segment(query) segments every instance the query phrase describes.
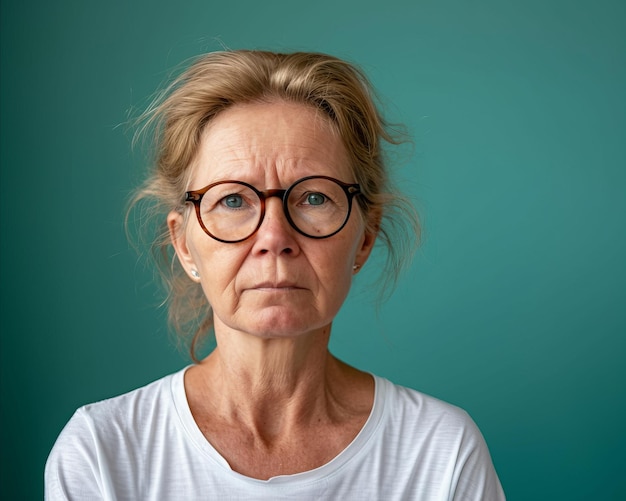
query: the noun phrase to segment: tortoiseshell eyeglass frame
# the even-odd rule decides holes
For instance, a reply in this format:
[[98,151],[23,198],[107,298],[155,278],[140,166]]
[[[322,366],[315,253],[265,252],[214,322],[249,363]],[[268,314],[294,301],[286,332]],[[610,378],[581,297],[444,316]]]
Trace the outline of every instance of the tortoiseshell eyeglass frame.
[[[212,183],[198,190],[187,191],[185,194],[184,203],[191,202],[194,206],[197,219],[204,232],[212,238],[220,242],[227,243],[239,243],[253,236],[261,226],[265,215],[266,199],[273,197],[281,198],[285,216],[290,225],[299,233],[307,237],[315,239],[323,239],[328,238],[336,234],[343,229],[350,218],[353,198],[361,193],[359,184],[354,184],[346,183],[331,177],[319,175],[317,176],[308,176],[297,180],[288,189],[273,189],[261,191],[246,182],[234,180],[224,180]],[[220,238],[214,235],[208,230],[203,221],[201,215],[201,202],[205,193],[213,187],[225,183],[239,184],[251,189],[259,198],[261,205],[261,209],[258,223],[251,233],[244,237],[234,240],[228,240]],[[344,221],[338,228],[327,235],[310,235],[298,228],[289,213],[288,206],[289,195],[298,184],[312,179],[323,179],[331,181],[341,187],[347,198],[348,204],[348,209]]]

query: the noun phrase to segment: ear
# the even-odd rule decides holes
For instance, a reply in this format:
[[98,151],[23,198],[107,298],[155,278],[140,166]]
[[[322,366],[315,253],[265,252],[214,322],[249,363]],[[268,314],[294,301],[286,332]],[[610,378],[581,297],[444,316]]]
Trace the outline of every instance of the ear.
[[171,242],[179,261],[189,277],[194,281],[198,281],[198,279],[192,275],[191,271],[198,269],[188,246],[187,237],[185,229],[185,219],[183,214],[180,211],[174,210],[167,215],[167,224],[169,231]]
[[381,219],[381,212],[379,211],[371,212],[368,218],[368,225],[366,226],[362,241],[355,258],[355,264],[357,264],[359,268],[363,266],[369,257],[372,251],[379,231]]

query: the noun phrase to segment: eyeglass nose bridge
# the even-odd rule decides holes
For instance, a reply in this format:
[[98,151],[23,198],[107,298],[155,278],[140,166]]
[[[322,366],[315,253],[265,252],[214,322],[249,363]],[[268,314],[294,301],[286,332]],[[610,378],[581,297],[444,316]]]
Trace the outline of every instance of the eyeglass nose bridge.
[[260,198],[264,201],[269,198],[274,197],[280,198],[284,203],[285,199],[285,196],[288,190],[284,189],[272,189],[264,191],[259,191],[258,193]]
[[285,217],[292,228],[299,232],[302,232],[297,227],[289,214],[287,198],[290,189],[271,189],[263,191],[255,190],[261,202],[261,213],[257,227],[254,233],[257,232],[263,223],[266,213],[266,203],[267,199],[274,197],[281,199],[283,211]]

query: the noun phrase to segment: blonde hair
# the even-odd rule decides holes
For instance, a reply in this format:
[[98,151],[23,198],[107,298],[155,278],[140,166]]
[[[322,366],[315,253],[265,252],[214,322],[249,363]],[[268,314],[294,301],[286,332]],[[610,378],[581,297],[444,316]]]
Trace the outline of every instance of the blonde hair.
[[139,135],[152,129],[156,148],[154,167],[148,179],[130,201],[129,211],[142,204],[140,239],[150,243],[153,256],[167,292],[169,323],[182,338],[191,337],[191,355],[194,360],[197,345],[212,328],[212,312],[200,286],[188,278],[173,253],[165,215],[181,205],[204,128],[221,112],[235,104],[281,100],[315,107],[327,117],[339,134],[351,160],[351,168],[363,194],[357,198],[368,231],[376,233],[387,249],[386,269],[381,272],[383,292],[393,286],[409,261],[419,238],[419,222],[413,206],[390,184],[381,142],[398,144],[375,106],[370,85],[364,74],[351,64],[332,56],[316,53],[293,53],[285,54],[262,51],[239,50],[209,53],[198,58],[192,65],[161,92],[140,118]]

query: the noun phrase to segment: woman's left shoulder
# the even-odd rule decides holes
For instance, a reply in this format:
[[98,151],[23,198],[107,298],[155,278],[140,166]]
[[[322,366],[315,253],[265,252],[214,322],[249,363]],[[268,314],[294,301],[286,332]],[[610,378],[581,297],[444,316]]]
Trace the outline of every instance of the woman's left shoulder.
[[[375,376],[376,380],[377,391],[380,391],[386,413],[391,422],[401,426],[405,433],[413,431],[420,434],[431,433],[434,429],[445,432],[445,437],[462,436],[466,440],[474,437],[479,440],[483,440],[479,430],[472,418],[464,409],[417,390],[393,383],[386,379]],[[440,436],[440,434],[430,436]]]
[[[412,475],[419,471],[419,488],[429,489],[435,486],[448,486],[447,498],[455,499],[505,500],[504,494],[492,462],[489,451],[482,434],[468,413],[459,407],[410,388],[394,384],[385,379],[376,377],[377,400],[381,402],[382,425],[379,437],[382,449],[389,451],[386,461],[397,459],[393,466],[395,472],[405,469]],[[429,499],[435,496],[422,496]]]

